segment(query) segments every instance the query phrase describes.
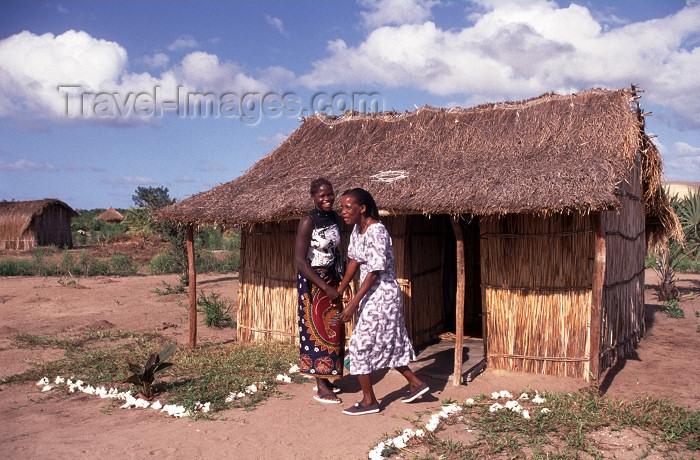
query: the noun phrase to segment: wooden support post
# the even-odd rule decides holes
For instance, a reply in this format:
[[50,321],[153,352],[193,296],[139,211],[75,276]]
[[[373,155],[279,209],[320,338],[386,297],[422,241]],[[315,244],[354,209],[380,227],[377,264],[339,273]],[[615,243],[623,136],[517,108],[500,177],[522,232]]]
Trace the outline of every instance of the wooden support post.
[[456,275],[457,279],[455,304],[456,304],[455,334],[456,336],[454,360],[453,386],[460,386],[462,382],[463,341],[464,335],[464,315],[466,275],[464,249],[464,241],[463,232],[458,217],[453,217],[451,221],[456,241]]
[[602,215],[599,211],[591,215],[595,242],[595,254],[592,281],[590,328],[590,355],[589,374],[587,377],[591,385],[599,385],[600,369],[601,316],[606,264],[606,253],[605,232]]
[[196,271],[195,262],[194,239],[194,226],[192,223],[188,223],[186,229],[186,243],[188,263],[189,295],[189,345],[192,349],[196,348],[197,334],[197,319],[196,290]]

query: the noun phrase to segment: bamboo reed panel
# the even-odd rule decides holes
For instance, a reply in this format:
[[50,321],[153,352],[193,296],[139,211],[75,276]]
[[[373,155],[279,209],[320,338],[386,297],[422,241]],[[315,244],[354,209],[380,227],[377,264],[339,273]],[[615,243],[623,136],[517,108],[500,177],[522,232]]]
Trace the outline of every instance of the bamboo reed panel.
[[584,379],[589,367],[589,328],[594,240],[589,217],[576,214],[539,217],[528,215],[511,215],[500,218],[482,218],[480,222],[481,240],[480,245],[483,301],[486,313],[485,328],[488,332],[486,341],[488,366],[498,369],[572,377]]
[[299,222],[290,220],[277,223],[268,223],[255,225],[248,231],[243,230],[245,245],[241,250],[241,262],[239,304],[237,315],[239,341],[283,340],[297,342],[297,311],[296,270],[294,262],[294,250],[295,230]]
[[488,341],[488,365],[496,369],[579,378],[583,378],[588,367],[587,362],[590,357],[586,355],[588,336],[587,330],[590,316],[590,291],[580,291],[568,293],[540,294],[524,291],[511,291],[503,289],[485,289],[485,300],[489,307],[487,319]]
[[638,153],[627,181],[623,181],[618,187],[618,195],[620,199],[620,209],[602,213],[606,234],[606,245],[608,249],[605,283],[603,295],[600,354],[600,370],[610,368],[618,360],[631,355],[645,331],[644,312],[644,261],[647,249],[646,242],[644,204],[639,198],[643,195],[641,175],[641,161]]

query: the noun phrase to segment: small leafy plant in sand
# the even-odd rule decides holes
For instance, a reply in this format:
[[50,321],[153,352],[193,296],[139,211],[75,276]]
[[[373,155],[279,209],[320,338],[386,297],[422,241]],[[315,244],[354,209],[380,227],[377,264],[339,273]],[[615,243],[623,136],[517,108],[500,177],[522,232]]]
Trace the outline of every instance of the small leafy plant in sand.
[[139,365],[128,363],[129,368],[132,373],[124,382],[133,384],[141,387],[141,394],[143,398],[149,400],[153,398],[154,394],[153,383],[155,379],[155,374],[172,366],[171,362],[165,362],[165,360],[172,356],[176,349],[176,346],[173,342],[158,353],[152,353],[143,367]]

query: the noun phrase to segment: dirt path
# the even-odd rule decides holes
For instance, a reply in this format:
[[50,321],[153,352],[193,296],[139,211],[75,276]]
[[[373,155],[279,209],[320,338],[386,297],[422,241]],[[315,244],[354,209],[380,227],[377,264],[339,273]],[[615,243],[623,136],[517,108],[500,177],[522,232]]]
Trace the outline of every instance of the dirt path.
[[[443,397],[463,401],[467,398],[504,389],[515,391],[529,387],[554,391],[576,391],[585,386],[585,382],[532,375],[487,371],[468,385],[455,388],[448,382],[429,379],[433,394],[415,404],[403,404],[399,401],[404,389],[404,379],[393,370],[380,377],[375,389],[383,407],[382,412],[373,416],[351,417],[342,415],[341,409],[360,398],[358,382],[352,377],[343,380],[343,406],[317,404],[312,398],[312,384],[287,384],[280,387],[284,395],[269,400],[253,412],[225,410],[223,420],[205,421],[171,418],[152,410],[122,410],[107,400],[83,394],[44,393],[34,384],[1,386],[0,394],[0,459],[53,457],[132,458],[158,457],[179,458],[222,458],[361,459],[378,442],[411,425],[412,421],[439,411]],[[53,360],[62,355],[61,350],[26,350],[13,348],[11,337],[17,333],[46,334],[83,330],[87,328],[140,331],[156,329],[183,345],[187,343],[188,333],[185,314],[187,295],[158,295],[153,291],[177,284],[177,276],[170,275],[120,278],[0,278],[0,376],[11,375],[25,370],[31,361]],[[651,290],[647,290],[647,334],[634,356],[607,373],[601,385],[608,395],[630,399],[643,394],[673,398],[681,405],[700,410],[699,320],[694,313],[700,310],[700,276],[681,275],[680,285],[684,293],[694,292],[694,297],[681,303],[687,317],[674,320],[659,312],[661,306]],[[237,298],[238,281],[236,275],[205,275],[198,278],[198,289],[216,292],[233,301]],[[235,331],[206,328],[200,314],[199,341],[219,343],[234,339]],[[655,275],[649,272],[646,282],[655,283]]]

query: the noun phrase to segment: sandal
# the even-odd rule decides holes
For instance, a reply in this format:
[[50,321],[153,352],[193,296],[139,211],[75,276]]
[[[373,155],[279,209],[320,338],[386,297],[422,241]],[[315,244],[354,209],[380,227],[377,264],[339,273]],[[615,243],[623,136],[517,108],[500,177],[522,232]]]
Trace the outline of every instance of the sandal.
[[331,393],[325,393],[327,394],[319,395],[314,395],[313,397],[316,401],[327,404],[341,404],[342,400],[333,394]]
[[380,407],[379,403],[374,404],[369,406],[364,406],[357,402],[355,405],[347,409],[343,410],[343,414],[350,415],[363,415],[367,414],[376,413],[380,411]]
[[[335,394],[341,393],[342,392],[341,388],[331,383],[329,383],[328,386],[331,391]],[[318,391],[318,387],[316,386],[315,386],[311,389],[314,391]]]

